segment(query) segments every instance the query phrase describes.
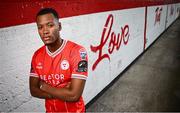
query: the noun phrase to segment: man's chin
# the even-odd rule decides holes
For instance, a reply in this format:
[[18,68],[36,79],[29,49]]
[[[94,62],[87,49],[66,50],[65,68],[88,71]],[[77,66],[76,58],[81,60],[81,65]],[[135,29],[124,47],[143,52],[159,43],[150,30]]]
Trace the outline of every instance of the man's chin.
[[53,42],[45,41],[44,40],[44,45],[51,45],[52,43]]
[[44,45],[49,46],[47,45],[51,45],[51,43],[44,43]]

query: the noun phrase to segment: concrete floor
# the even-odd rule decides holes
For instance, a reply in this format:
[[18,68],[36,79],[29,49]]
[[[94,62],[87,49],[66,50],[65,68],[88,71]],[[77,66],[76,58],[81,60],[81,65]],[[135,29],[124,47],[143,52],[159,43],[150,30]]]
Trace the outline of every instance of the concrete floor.
[[123,112],[127,111],[132,112],[153,112],[176,111],[180,111],[180,19],[178,18],[172,26],[170,26],[168,30],[164,32],[156,42],[145,52],[125,71],[116,79],[114,83],[111,84],[109,88],[101,93],[101,95],[96,98],[91,102],[87,106],[87,112]]

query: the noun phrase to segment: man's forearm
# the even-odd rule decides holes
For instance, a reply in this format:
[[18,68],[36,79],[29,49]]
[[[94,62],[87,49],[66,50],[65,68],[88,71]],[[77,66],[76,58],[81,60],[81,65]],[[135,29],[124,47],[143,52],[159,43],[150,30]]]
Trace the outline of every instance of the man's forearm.
[[48,93],[38,88],[34,87],[33,89],[32,87],[31,94],[34,98],[35,97],[43,99],[52,99],[52,96]]
[[33,97],[41,98],[44,99],[48,99],[52,98],[52,96],[46,92],[40,89],[40,84],[41,80],[40,82],[39,78],[35,77],[30,77],[29,81],[30,85],[30,92]]
[[79,97],[76,97],[76,96],[70,89],[66,88],[57,88],[49,86],[50,87],[46,87],[47,89],[45,91],[46,93],[51,95],[55,98],[56,98],[66,101],[75,102],[73,101],[78,101]]
[[84,88],[85,82],[84,80],[76,79],[72,79],[71,82],[70,86],[62,88],[52,87],[51,85],[44,83],[40,84],[42,85],[41,89],[51,95],[55,98],[56,98],[60,99],[64,101],[68,101],[73,102],[78,101],[82,94]]

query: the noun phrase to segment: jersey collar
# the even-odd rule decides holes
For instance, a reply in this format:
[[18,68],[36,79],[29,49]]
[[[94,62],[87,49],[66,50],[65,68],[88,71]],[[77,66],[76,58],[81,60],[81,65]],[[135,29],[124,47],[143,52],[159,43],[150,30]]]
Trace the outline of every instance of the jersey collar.
[[46,51],[49,56],[54,57],[58,55],[64,48],[66,44],[67,41],[65,40],[63,40],[63,42],[61,46],[54,52],[53,53],[49,51],[48,47],[46,45],[45,48],[46,46]]

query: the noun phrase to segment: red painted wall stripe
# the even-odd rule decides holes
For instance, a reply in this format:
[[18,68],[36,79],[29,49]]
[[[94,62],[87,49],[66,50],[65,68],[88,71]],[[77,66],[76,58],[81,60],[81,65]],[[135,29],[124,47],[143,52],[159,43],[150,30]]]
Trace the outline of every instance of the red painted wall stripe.
[[145,50],[146,46],[146,42],[147,44],[146,40],[147,41],[146,39],[146,35],[147,23],[147,5],[145,8],[145,17],[144,30],[144,45],[143,50]]
[[43,7],[51,7],[57,10],[61,17],[61,18],[74,16],[93,13],[102,12],[106,11],[123,9],[139,7],[155,5],[160,5],[180,2],[180,0],[152,0],[154,1],[147,0],[141,1],[143,0],[58,0],[60,1],[52,0],[41,1],[33,0],[13,0],[15,1],[9,0],[4,1],[6,2],[1,2],[0,5],[0,28],[5,27],[22,24],[31,23],[35,21],[35,16],[38,11]]

